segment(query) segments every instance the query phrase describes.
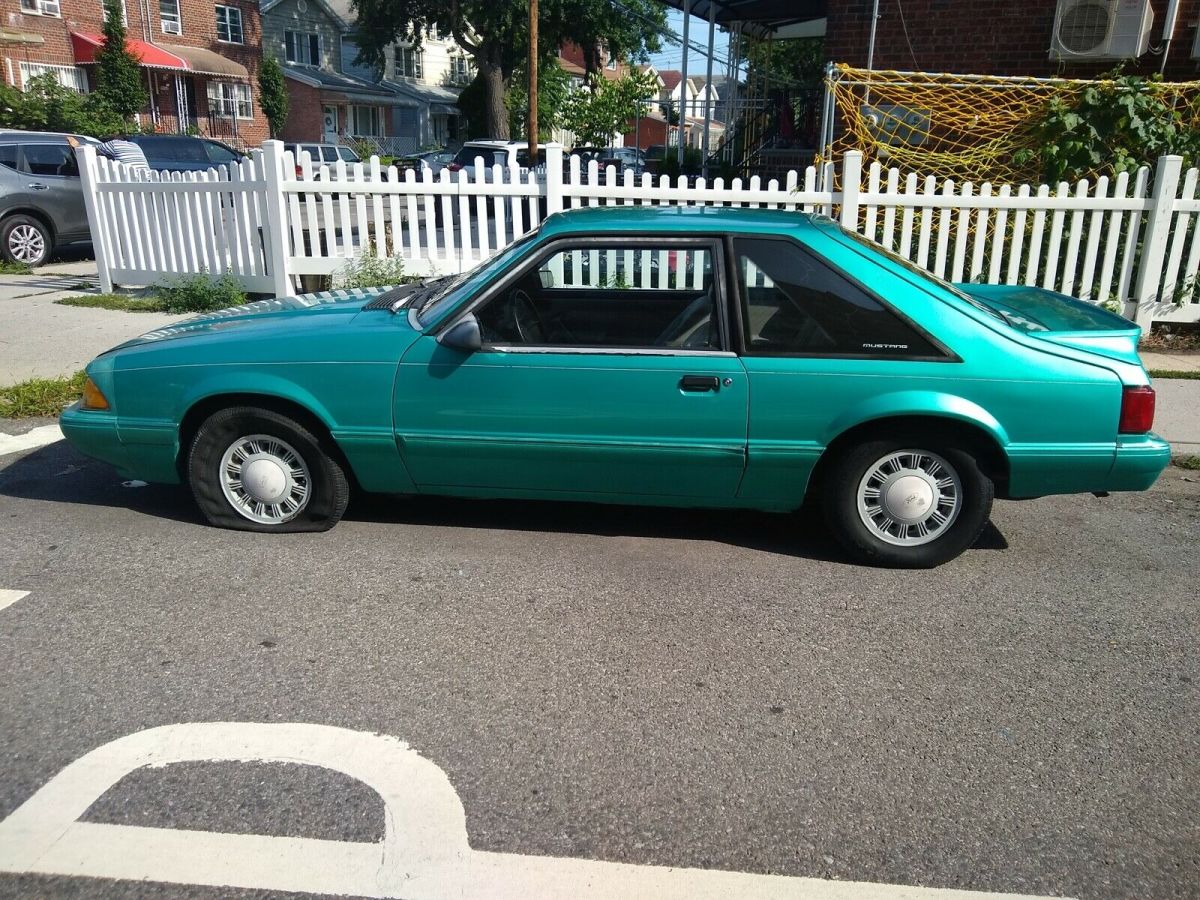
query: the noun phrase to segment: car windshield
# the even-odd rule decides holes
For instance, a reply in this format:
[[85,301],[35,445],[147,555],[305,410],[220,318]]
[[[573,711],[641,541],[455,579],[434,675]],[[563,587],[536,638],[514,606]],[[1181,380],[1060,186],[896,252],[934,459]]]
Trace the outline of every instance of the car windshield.
[[197,162],[206,163],[210,161],[204,146],[200,140],[183,137],[177,138],[166,138],[144,137],[137,141],[148,158],[153,160],[185,162]]
[[884,246],[838,224],[841,233],[855,242],[883,256],[923,280],[931,282],[992,318],[1012,326],[1017,325],[1004,312],[993,308],[966,293],[952,283],[932,273]]
[[445,309],[456,301],[459,289],[476,278],[484,277],[502,269],[522,252],[537,236],[540,230],[535,228],[519,238],[498,254],[457,275],[447,276],[429,281],[425,289],[413,300],[417,310],[418,321],[424,326],[437,319]]

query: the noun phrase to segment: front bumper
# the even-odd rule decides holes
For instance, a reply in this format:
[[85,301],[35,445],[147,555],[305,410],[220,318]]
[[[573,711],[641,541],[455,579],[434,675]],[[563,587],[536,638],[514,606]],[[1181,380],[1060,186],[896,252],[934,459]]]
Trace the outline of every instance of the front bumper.
[[81,402],[76,402],[61,413],[59,424],[67,440],[78,450],[88,456],[110,464],[124,477],[159,483],[178,483],[180,479],[176,465],[174,446],[170,444],[129,444],[121,440],[116,415],[109,412],[81,409]]

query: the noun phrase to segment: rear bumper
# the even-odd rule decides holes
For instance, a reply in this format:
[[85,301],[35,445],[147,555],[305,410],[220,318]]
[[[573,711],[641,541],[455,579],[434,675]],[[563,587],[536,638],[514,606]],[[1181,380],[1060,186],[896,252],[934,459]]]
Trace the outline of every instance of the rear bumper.
[[1113,466],[1104,490],[1119,491],[1136,491],[1145,490],[1152,486],[1164,469],[1169,465],[1171,458],[1170,444],[1153,433],[1142,435],[1123,436],[1118,440]]

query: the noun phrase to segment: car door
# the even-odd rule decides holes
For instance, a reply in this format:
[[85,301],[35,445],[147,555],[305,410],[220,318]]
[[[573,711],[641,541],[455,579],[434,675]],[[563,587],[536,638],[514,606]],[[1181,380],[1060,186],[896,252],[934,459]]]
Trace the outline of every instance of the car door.
[[88,227],[80,177],[74,153],[69,144],[63,143],[27,143],[21,145],[20,171],[25,177],[24,191],[32,204],[45,212],[52,220],[57,240],[87,235]]
[[[412,345],[399,366],[394,399],[397,438],[409,473],[423,492],[507,495],[692,499],[696,502],[720,502],[734,497],[745,465],[748,392],[744,367],[730,348],[720,243],[708,239],[563,238],[534,253]],[[473,321],[478,324],[482,346],[471,353],[438,341],[455,323]]]
[[[955,376],[956,356],[866,285],[879,278],[868,263],[853,271],[836,268],[820,251],[789,238],[766,235],[741,235],[730,238],[743,339],[743,357],[754,401],[750,412],[747,473],[738,496],[757,503],[785,497],[802,498],[811,473],[828,442],[857,417],[870,416],[879,397],[889,393],[931,391]],[[841,254],[853,263],[853,254]]]

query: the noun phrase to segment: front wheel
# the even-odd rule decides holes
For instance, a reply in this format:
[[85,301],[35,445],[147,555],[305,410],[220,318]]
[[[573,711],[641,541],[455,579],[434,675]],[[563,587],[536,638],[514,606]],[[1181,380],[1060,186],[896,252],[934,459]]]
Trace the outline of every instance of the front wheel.
[[198,505],[211,524],[232,529],[265,532],[308,532],[329,530],[342,516],[348,503],[349,489],[345,473],[319,437],[299,422],[273,411],[248,407],[235,407],[214,412],[199,428],[192,443],[188,461],[189,481]]
[[872,564],[900,568],[930,568],[954,558],[974,543],[988,521],[995,487],[967,451],[953,446],[930,446],[927,440],[874,440],[853,448],[835,462],[824,487],[823,505],[826,519],[837,540],[858,560]]

